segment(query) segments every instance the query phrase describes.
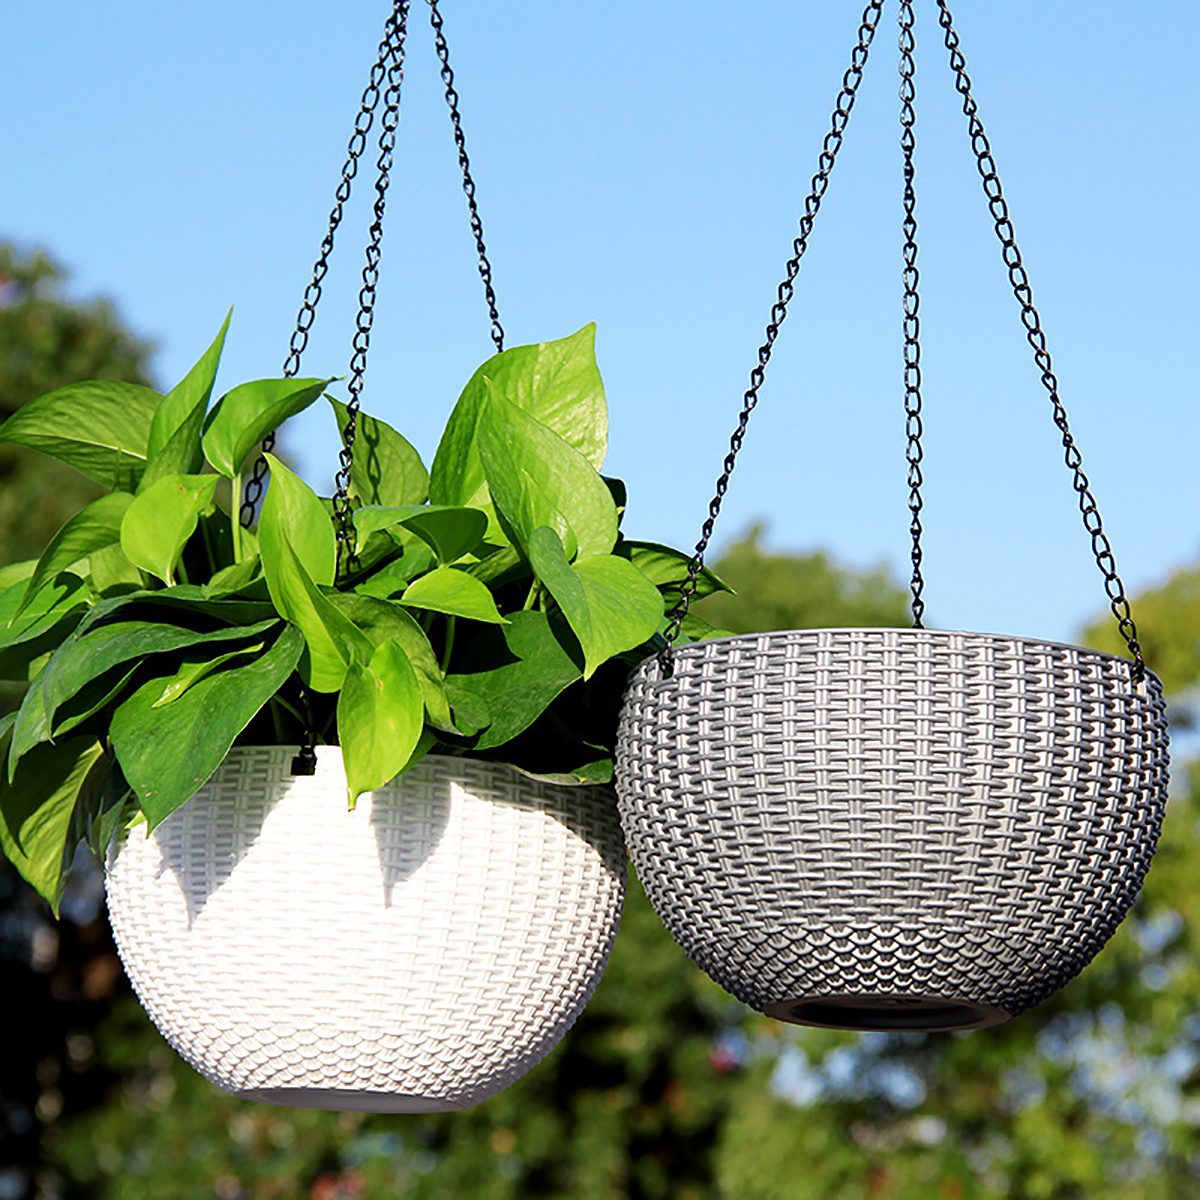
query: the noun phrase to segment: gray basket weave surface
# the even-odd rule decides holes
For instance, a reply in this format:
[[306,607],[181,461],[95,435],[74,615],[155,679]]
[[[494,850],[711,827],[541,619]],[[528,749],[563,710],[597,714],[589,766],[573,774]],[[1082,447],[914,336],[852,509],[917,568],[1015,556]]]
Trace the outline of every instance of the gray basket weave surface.
[[683,949],[724,988],[750,1005],[787,1021],[862,1028],[968,1028],[1001,1021],[1042,1001],[1085,966],[1109,938],[1141,887],[1157,841],[1167,790],[1167,736],[1161,685],[1153,675],[1134,685],[1127,660],[1078,647],[1001,635],[906,629],[826,629],[743,635],[675,649],[670,679],[655,658],[637,668],[628,689],[619,732],[617,784],[622,822],[638,875],[660,915]]

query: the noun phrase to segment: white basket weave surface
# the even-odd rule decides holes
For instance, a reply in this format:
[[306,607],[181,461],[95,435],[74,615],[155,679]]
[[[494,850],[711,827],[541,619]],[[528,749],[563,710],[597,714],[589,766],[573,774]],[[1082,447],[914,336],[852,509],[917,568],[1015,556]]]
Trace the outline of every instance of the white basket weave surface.
[[624,892],[625,852],[610,791],[546,785],[500,765],[456,758],[429,758],[349,811],[339,748],[319,748],[316,775],[292,778],[289,770],[296,747],[235,748],[204,789],[146,838],[142,825],[109,852],[107,901],[120,954],[141,1001],[169,1042],[201,1073],[229,1092],[274,1103],[367,1111],[432,1111],[467,1107],[493,1095],[535,1065],[569,1029],[599,981],[616,934]]
[[1132,684],[1130,662],[1071,646],[996,635],[901,629],[830,629],[744,635],[676,649],[670,679],[653,658],[637,669],[627,692],[619,734],[617,777],[620,813],[636,870],[659,914],[686,952],[721,985],[747,1003],[784,1020],[865,1028],[974,1027],[1015,1015],[1044,999],[1082,969],[1107,941],[1139,890],[1157,841],[1167,790],[1167,733],[1159,681]]

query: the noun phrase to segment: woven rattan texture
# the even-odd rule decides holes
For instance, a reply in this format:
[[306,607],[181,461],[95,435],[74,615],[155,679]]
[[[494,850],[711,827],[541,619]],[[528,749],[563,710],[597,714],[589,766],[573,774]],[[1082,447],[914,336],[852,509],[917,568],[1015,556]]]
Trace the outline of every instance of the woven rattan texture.
[[619,735],[617,782],[621,818],[638,875],[663,920],[686,952],[725,989],[759,1010],[796,999],[843,995],[943,997],[1017,1013],[1043,1000],[1083,968],[1107,941],[1139,891],[1158,837],[1167,790],[1167,735],[1160,684],[1152,675],[1135,687],[1126,660],[1074,647],[995,635],[918,630],[801,630],[730,638],[678,648],[669,680],[653,658],[636,671],[626,697]]
[[290,777],[294,746],[235,749],[207,786],[148,837],[137,829],[109,855],[107,900],[121,956],[141,1001],[169,1042],[200,1072],[229,1092],[320,1107],[410,1111],[465,1107],[493,1095],[536,1064],[569,1029],[598,982],[616,934],[624,892],[625,855],[611,791],[546,785],[495,764],[461,759],[429,758],[389,786],[362,797],[349,813],[339,749],[319,748],[316,776]]

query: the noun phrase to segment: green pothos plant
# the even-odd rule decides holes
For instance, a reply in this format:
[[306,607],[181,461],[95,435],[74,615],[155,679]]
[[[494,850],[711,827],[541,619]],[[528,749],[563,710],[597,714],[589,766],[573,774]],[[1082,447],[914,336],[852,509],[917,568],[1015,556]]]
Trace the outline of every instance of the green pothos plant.
[[[661,647],[666,616],[687,576],[688,556],[663,546],[620,536],[625,487],[599,473],[607,443],[607,414],[590,325],[570,338],[498,353],[475,372],[456,403],[428,471],[410,443],[380,419],[357,413],[349,487],[349,540],[336,538],[333,505],[270,455],[270,483],[253,531],[238,520],[242,481],[265,435],[324,395],[330,379],[273,378],[237,386],[209,405],[228,320],[213,344],[181,383],[164,396],[137,385],[100,380],[63,387],[27,405],[0,427],[0,440],[32,447],[67,463],[110,490],[63,525],[39,559],[0,570],[0,677],[29,683],[21,708],[0,719],[0,843],[10,860],[56,909],[77,846],[85,840],[100,858],[123,823],[141,814],[151,829],[195,795],[235,744],[341,744],[351,803],[432,752],[497,760],[558,783],[609,782],[619,701],[629,666]],[[330,396],[331,413],[345,441],[348,407]],[[710,636],[713,630],[689,615],[683,637]],[[723,586],[704,570],[699,595]]]

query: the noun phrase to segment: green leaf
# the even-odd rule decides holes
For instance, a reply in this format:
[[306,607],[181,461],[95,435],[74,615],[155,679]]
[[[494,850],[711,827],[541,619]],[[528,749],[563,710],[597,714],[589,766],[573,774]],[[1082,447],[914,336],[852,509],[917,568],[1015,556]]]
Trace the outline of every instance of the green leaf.
[[484,537],[488,521],[487,514],[477,509],[423,505],[398,507],[366,506],[355,511],[353,517],[359,552],[372,533],[400,526],[413,532],[434,551],[439,562],[446,564],[454,562],[476,549]]
[[[192,422],[198,410],[202,418],[209,402],[232,313],[231,309],[216,338],[185,378],[165,396],[155,413],[150,427],[148,441],[148,458],[153,462],[180,429]],[[198,471],[202,458],[197,428],[197,442],[194,462],[172,468],[172,473],[190,474]]]
[[94,738],[83,737],[62,741],[56,745],[39,747],[25,758],[11,782],[0,772],[0,845],[17,870],[47,900],[57,917],[65,881],[77,845],[84,835],[93,809],[98,807],[112,763]]
[[476,696],[492,720],[473,747],[478,750],[490,749],[511,740],[531,725],[563,690],[581,676],[581,665],[558,637],[544,612],[520,611],[512,614],[510,625],[490,628],[469,641],[459,657],[467,669],[448,675],[447,686],[457,712],[458,696],[465,692]]
[[179,474],[192,475],[199,473],[204,462],[201,438],[209,401],[230,319],[230,312],[216,338],[201,359],[181,382],[167,394],[156,412],[150,429],[147,466],[138,489],[142,492],[163,477]]
[[101,601],[88,611],[75,633],[80,637],[95,626],[108,621],[120,611],[123,620],[140,620],[155,624],[174,624],[189,628],[196,623],[204,632],[211,628],[210,618],[230,626],[244,626],[276,617],[276,612],[269,600],[249,599],[240,596],[212,597],[202,585],[180,584],[170,589],[137,591]]
[[507,619],[501,615],[487,586],[466,572],[453,567],[440,567],[414,581],[404,592],[399,601],[404,605],[495,624],[507,624]]
[[523,775],[532,779],[562,786],[578,786],[610,784],[614,775],[614,762],[612,757],[604,757],[583,763],[567,771],[555,772],[538,772],[527,769],[515,763],[508,764]]
[[436,559],[429,547],[422,542],[416,541],[405,547],[402,556],[388,563],[355,586],[356,593],[383,599],[389,599],[403,592],[414,578],[433,569]]
[[370,660],[371,644],[352,622],[348,620],[320,590],[309,575],[288,541],[282,539],[269,557],[264,550],[263,565],[273,602],[277,611],[301,630],[308,647],[300,668],[302,677],[315,691],[331,693],[339,690],[352,661],[357,657],[363,661]]
[[265,641],[255,641],[234,648],[213,658],[211,649],[204,647],[195,647],[184,651],[178,672],[167,681],[159,698],[153,702],[152,707],[158,708],[177,700],[202,679],[224,667],[236,659],[248,656],[257,656],[262,653],[266,645]]
[[118,542],[94,552],[87,559],[87,576],[90,589],[94,598],[103,599],[143,589],[145,581],[140,570],[131,563]]
[[[384,422],[360,412],[357,417],[351,473],[351,488],[363,504],[393,506],[422,505],[429,496],[429,476],[417,452],[405,438]],[[334,398],[327,397],[334,410],[340,434],[344,444],[348,418],[347,406]]]
[[488,383],[494,391],[559,435],[597,469],[603,464],[607,440],[607,416],[603,388],[594,354],[594,324],[563,340],[509,349],[488,360],[472,376],[450,416],[434,458],[429,491],[434,503],[486,508],[489,488],[478,450],[478,426],[488,397]]
[[185,545],[195,531],[200,515],[212,505],[218,478],[214,475],[191,475],[171,474],[163,476],[138,493],[126,511],[120,527],[120,541],[122,549],[131,562],[170,585],[174,583],[174,572]]
[[221,763],[240,732],[278,690],[296,667],[305,644],[297,628],[284,625],[271,648],[250,662],[226,667],[198,680],[171,704],[155,708],[170,677],[151,678],[116,709],[110,727],[111,742],[122,771],[135,793],[152,829],[194,795]]
[[269,586],[272,578],[278,576],[282,544],[287,542],[313,582],[319,586],[331,586],[335,580],[337,561],[336,534],[325,506],[310,488],[274,456],[267,454],[267,459],[271,469],[271,478],[258,525],[260,550]]
[[94,552],[119,542],[122,520],[133,499],[126,493],[112,493],[100,497],[70,519],[56,534],[40,557],[14,616],[18,618],[35,599],[43,588],[61,572],[88,557]]
[[216,572],[208,583],[202,586],[207,596],[215,598],[226,595],[232,595],[244,591],[263,578],[261,559],[255,558],[228,566]]
[[530,560],[537,575],[560,606],[585,655],[585,678],[590,678],[599,666],[617,654],[643,644],[656,633],[663,616],[663,599],[653,584],[627,560],[611,555],[582,558],[572,566],[568,561],[556,531],[544,526],[535,531],[530,543]]
[[103,380],[72,384],[27,403],[0,427],[0,441],[28,446],[61,460],[110,490],[134,491],[145,467],[150,426],[162,396],[148,388],[117,381]]
[[14,616],[26,590],[26,581],[19,581],[0,594],[0,679],[23,679],[32,662],[58,646],[82,618],[87,608],[87,589],[83,580],[76,575],[63,572],[42,589],[19,619]]
[[48,742],[51,736],[50,720],[44,704],[44,689],[45,673],[32,681],[15,716],[11,732],[11,737],[7,750],[7,780],[13,782],[20,762],[24,755],[41,743]]
[[429,639],[418,622],[399,605],[367,596],[332,592],[327,598],[368,638],[375,650],[390,640],[402,646],[417,675],[430,722],[434,727],[449,732],[457,732],[451,716],[443,674]]
[[611,494],[596,470],[557,434],[520,409],[493,393],[485,406],[479,424],[479,451],[493,500],[500,515],[528,557],[528,543],[536,528],[550,526],[568,548],[568,557],[609,553],[617,538],[617,513]]
[[[650,542],[621,540],[614,550],[615,554],[627,558],[656,586],[670,591],[673,597],[677,597],[681,586],[688,578],[691,556],[666,546]],[[717,592],[727,592],[732,593],[732,589],[711,570],[702,566],[697,578],[697,588],[693,598],[698,599]]]
[[402,647],[396,642],[389,641],[378,647],[367,664],[354,663],[349,669],[337,705],[338,736],[342,749],[351,807],[362,793],[376,789],[397,775],[407,763],[415,750],[423,729],[424,706],[418,679]]
[[171,624],[142,620],[114,621],[77,630],[52,657],[43,677],[43,709],[51,721],[59,707],[95,679],[121,664],[142,662],[152,656],[205,645],[213,655],[280,627],[278,617],[272,617],[253,625],[230,627],[198,632]]
[[283,378],[262,380],[241,385],[222,396],[210,413],[202,440],[204,453],[209,463],[221,474],[231,479],[239,475],[248,457],[266,435],[274,431],[288,418],[302,411],[317,399],[331,380]]

